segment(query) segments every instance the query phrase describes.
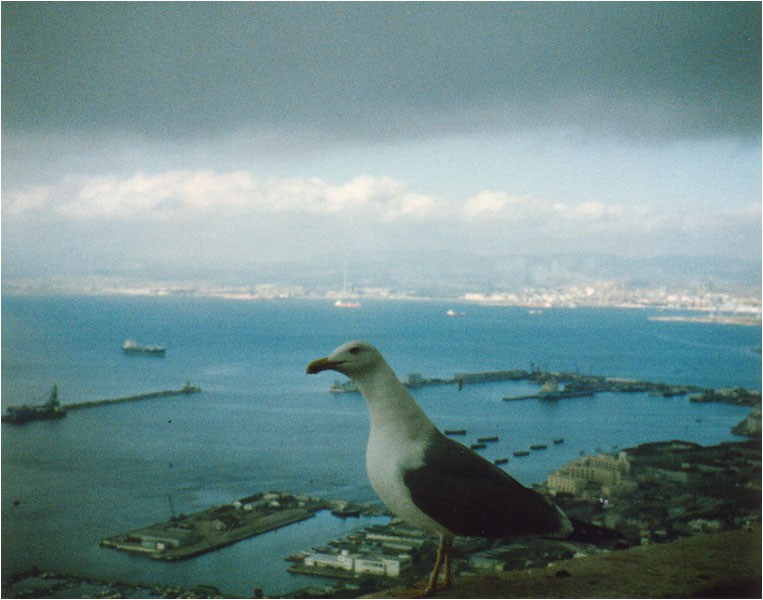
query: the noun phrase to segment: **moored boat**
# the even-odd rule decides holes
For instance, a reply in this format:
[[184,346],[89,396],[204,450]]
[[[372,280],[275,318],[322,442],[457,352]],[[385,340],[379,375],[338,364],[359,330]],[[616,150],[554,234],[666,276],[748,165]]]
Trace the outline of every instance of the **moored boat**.
[[34,420],[42,420],[59,419],[66,416],[66,411],[60,404],[57,394],[57,386],[54,385],[48,399],[44,404],[31,406],[25,405],[8,407],[1,418],[2,422],[21,424]]
[[526,456],[527,456],[531,453],[528,452],[530,451],[524,450],[513,451],[513,455],[517,457]]

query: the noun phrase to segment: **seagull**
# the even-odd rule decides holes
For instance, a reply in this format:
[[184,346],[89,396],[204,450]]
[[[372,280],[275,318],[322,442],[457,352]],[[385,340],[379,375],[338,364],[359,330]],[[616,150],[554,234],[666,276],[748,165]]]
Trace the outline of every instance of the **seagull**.
[[518,535],[536,535],[546,537],[583,540],[587,537],[610,539],[620,535],[615,531],[570,519],[552,502],[533,490],[523,486],[501,469],[463,445],[445,436],[427,416],[400,381],[379,351],[370,343],[358,340],[342,344],[327,357],[312,361],[307,367],[306,374],[316,374],[325,370],[333,370],[348,376],[357,386],[367,403],[371,424],[366,453],[366,469],[372,487],[390,511],[414,527],[440,535],[440,542],[435,564],[423,595],[428,596],[436,593],[440,571],[444,569],[443,586],[452,587],[451,554],[454,536],[469,536],[494,538]]

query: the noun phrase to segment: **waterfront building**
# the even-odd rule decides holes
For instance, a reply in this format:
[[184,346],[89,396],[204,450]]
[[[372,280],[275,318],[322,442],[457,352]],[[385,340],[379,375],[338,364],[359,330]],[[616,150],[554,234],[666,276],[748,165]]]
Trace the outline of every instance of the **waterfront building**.
[[355,558],[359,555],[351,554],[348,550],[344,549],[337,553],[315,552],[308,554],[304,559],[304,565],[310,567],[340,569],[350,571],[354,569]]
[[372,554],[355,559],[355,572],[359,574],[371,574],[395,578],[400,576],[401,572],[412,563],[411,555],[401,554],[395,556],[382,554]]
[[548,476],[546,486],[553,495],[563,492],[578,495],[591,483],[597,484],[601,487],[606,487],[610,490],[625,484],[630,473],[631,466],[626,453],[621,451],[616,456],[606,455],[587,456],[576,460],[562,467]]
[[348,571],[353,571],[358,574],[369,574],[397,578],[406,568],[412,564],[412,557],[407,553],[393,554],[388,554],[381,552],[352,552],[348,549],[342,549],[337,552],[316,551],[304,556],[304,563],[305,567],[336,569]]

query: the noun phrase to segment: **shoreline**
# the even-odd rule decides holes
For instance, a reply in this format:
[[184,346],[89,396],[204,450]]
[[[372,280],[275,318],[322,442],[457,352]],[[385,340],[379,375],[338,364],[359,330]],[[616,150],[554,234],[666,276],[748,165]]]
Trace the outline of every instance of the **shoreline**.
[[650,321],[665,322],[675,322],[698,323],[749,326],[761,326],[763,322],[760,317],[745,315],[710,315],[704,316],[658,316],[649,318]]
[[[758,294],[740,295],[735,298],[737,308],[727,308],[722,315],[712,316],[719,311],[717,306],[696,300],[685,304],[675,304],[675,299],[647,300],[639,297],[639,292],[654,292],[652,288],[634,290],[635,297],[612,300],[605,297],[592,301],[586,297],[568,298],[563,288],[549,288],[542,303],[537,302],[534,295],[526,298],[513,293],[505,292],[488,296],[478,292],[467,292],[455,295],[422,295],[412,291],[363,292],[348,294],[332,290],[322,292],[305,290],[295,291],[288,285],[281,292],[265,293],[257,292],[248,287],[232,286],[219,286],[201,287],[181,285],[177,287],[158,283],[135,287],[53,287],[41,289],[21,287],[4,289],[2,296],[12,298],[77,297],[183,299],[205,299],[229,302],[286,302],[297,301],[334,303],[338,299],[361,303],[358,308],[364,309],[362,302],[427,302],[488,307],[512,307],[530,310],[530,314],[542,314],[543,310],[607,308],[626,310],[647,310],[695,313],[699,316],[654,317],[654,321],[686,320],[692,322],[761,326],[762,322]],[[450,316],[465,317],[461,312]],[[548,294],[555,295],[551,300],[547,298]],[[534,289],[533,294],[543,292]]]

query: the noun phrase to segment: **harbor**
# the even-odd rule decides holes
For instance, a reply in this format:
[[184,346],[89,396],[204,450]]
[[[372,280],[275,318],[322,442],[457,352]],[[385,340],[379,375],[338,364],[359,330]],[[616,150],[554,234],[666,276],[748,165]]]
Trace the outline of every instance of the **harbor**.
[[[186,560],[163,561],[98,545],[107,537],[171,519],[167,496],[171,493],[176,515],[200,510],[269,489],[361,502],[376,500],[366,478],[363,456],[368,416],[359,395],[335,395],[326,391],[334,377],[319,382],[303,376],[305,358],[332,344],[320,335],[300,350],[289,340],[281,342],[282,327],[321,322],[322,318],[355,319],[357,313],[316,304],[207,302],[187,303],[187,299],[161,298],[136,308],[103,298],[33,305],[16,323],[40,322],[41,332],[66,331],[54,339],[37,334],[22,353],[11,346],[4,354],[7,405],[43,403],[55,381],[62,404],[182,388],[186,380],[203,388],[201,394],[153,399],[72,412],[64,419],[13,426],[3,422],[4,515],[3,530],[8,575],[39,565],[41,569],[189,587],[206,582],[235,597],[250,597],[255,586],[272,596],[325,582],[287,573],[285,558],[384,519],[371,517],[335,518],[330,511]],[[643,441],[685,439],[708,445],[733,439],[730,429],[752,409],[722,402],[688,402],[689,395],[666,398],[647,394],[606,394],[553,401],[502,402],[501,397],[537,392],[543,385],[524,381],[493,384],[433,386],[410,390],[439,427],[467,432],[454,438],[468,445],[481,437],[500,436],[479,453],[488,460],[509,459],[502,467],[525,486],[545,480],[550,472],[596,448],[628,448]],[[478,358],[436,344],[442,327],[469,327],[469,335],[480,340],[485,330],[471,326],[473,318],[445,320],[443,306],[432,319],[420,318],[427,304],[401,305],[369,326],[368,338],[379,339],[387,330],[406,331],[394,364],[427,377],[451,378],[453,373],[529,366],[531,359],[546,372],[583,372],[693,385],[706,389],[743,388],[759,390],[760,355],[744,351],[760,344],[747,328],[723,330],[722,344],[711,349],[696,344],[703,337],[690,335],[697,324],[681,327],[680,340],[690,340],[699,354],[660,338],[645,351],[628,354],[606,342],[639,335],[641,319],[574,310],[564,317],[573,332],[541,329],[537,343],[519,351],[480,342]],[[165,359],[124,356],[119,346],[132,331],[138,342],[168,344]],[[496,336],[508,340],[514,320],[507,314],[506,323],[484,319]],[[548,448],[517,459],[511,452],[544,442]],[[54,353],[57,363],[40,371],[37,357]],[[4,326],[10,335],[14,304],[9,301]],[[76,318],[97,308],[94,320]],[[104,322],[117,320],[105,335]],[[140,328],[139,319],[149,319],[150,327]],[[13,364],[28,365],[20,372]]]

